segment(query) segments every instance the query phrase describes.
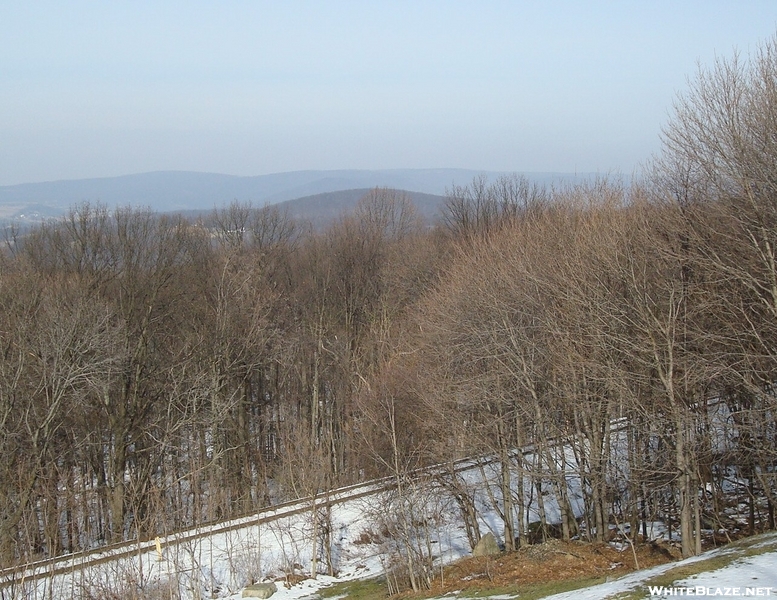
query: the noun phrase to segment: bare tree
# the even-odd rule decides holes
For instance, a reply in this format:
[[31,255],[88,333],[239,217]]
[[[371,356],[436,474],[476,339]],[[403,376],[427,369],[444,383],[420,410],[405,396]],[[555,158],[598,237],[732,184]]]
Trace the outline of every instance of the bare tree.
[[[106,305],[94,302],[66,280],[44,287],[40,283],[28,280],[27,284],[3,295],[5,320],[2,334],[4,355],[0,385],[0,422],[3,451],[7,452],[3,468],[3,505],[0,523],[0,547],[4,561],[12,558],[14,542],[22,542],[17,527],[31,507],[32,497],[50,485],[57,486],[59,479],[48,480],[58,463],[67,470],[76,467],[71,461],[72,447],[58,459],[68,439],[68,432],[76,415],[81,413],[81,398],[94,395],[122,358],[122,349],[115,344],[116,327],[113,313]],[[58,528],[41,532],[36,524],[30,539],[20,546],[19,556],[27,554],[40,539],[48,554],[56,554],[60,543]],[[59,524],[61,515],[53,514],[54,522]],[[15,286],[25,283],[18,277]]]
[[446,192],[447,198],[441,222],[450,233],[464,240],[495,232],[504,226],[524,217],[545,203],[548,197],[546,190],[536,184],[531,184],[526,177],[517,175],[499,177],[495,182],[490,184],[485,174],[474,178],[470,185],[462,186],[454,186]]
[[772,450],[775,431],[773,385],[774,377],[777,304],[777,217],[774,200],[777,190],[777,162],[775,151],[777,124],[777,39],[773,37],[751,55],[719,59],[710,67],[700,67],[687,92],[678,97],[673,116],[664,131],[664,147],[654,166],[655,193],[661,201],[674,203],[685,226],[684,244],[680,249],[697,278],[704,281],[707,291],[706,354],[716,377],[717,392],[729,400],[731,413],[740,432],[738,463],[754,489],[750,493],[751,515],[757,486],[770,502],[769,519],[774,523],[775,485],[772,466],[777,458]]

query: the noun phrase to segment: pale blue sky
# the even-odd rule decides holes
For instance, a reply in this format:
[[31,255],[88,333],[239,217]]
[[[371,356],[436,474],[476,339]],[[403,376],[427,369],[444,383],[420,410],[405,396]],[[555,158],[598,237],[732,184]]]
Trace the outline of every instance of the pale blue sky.
[[0,0],[0,184],[118,175],[158,170],[193,170],[245,175],[308,169],[453,167],[509,171],[590,171],[631,173],[658,148],[660,127],[667,120],[675,94],[685,89],[699,62],[709,65],[716,56],[730,56],[735,48],[746,54],[777,32],[777,1],[656,1],[564,2],[430,1],[354,2],[126,1],[15,2]]

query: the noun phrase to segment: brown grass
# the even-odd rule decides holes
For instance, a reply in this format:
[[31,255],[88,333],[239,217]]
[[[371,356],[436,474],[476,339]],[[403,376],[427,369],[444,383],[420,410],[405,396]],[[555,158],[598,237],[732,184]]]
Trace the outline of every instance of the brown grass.
[[[488,557],[474,557],[462,559],[444,569],[442,578],[437,578],[429,595],[439,595],[459,590],[466,595],[480,594],[485,589],[513,590],[520,594],[522,588],[557,581],[575,582],[618,577],[635,570],[634,558],[630,548],[619,552],[609,545],[551,540],[545,543],[526,547],[514,552]],[[637,558],[641,569],[679,559],[677,551],[669,546],[654,544],[643,544],[636,547]]]

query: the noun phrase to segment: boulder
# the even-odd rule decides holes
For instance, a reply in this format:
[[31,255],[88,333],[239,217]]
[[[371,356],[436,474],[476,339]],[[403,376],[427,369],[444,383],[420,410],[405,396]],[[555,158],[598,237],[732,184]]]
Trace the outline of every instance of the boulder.
[[493,533],[489,532],[481,538],[473,550],[473,556],[486,556],[498,554],[500,553],[500,548]]
[[277,587],[275,583],[269,582],[271,583],[261,583],[248,586],[243,590],[242,595],[243,598],[256,598],[265,599],[269,598],[277,591]]

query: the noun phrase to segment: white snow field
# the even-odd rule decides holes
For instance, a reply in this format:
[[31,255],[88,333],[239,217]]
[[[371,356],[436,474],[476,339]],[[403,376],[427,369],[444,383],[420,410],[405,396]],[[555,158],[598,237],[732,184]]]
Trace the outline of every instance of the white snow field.
[[[250,517],[138,544],[132,554],[113,558],[107,549],[101,562],[65,557],[11,576],[0,574],[0,600],[22,600],[128,598],[240,598],[245,586],[262,581],[277,581],[278,587],[274,600],[295,600],[315,595],[320,590],[335,583],[381,575],[403,549],[385,533],[386,527],[402,511],[411,512],[414,528],[410,542],[421,556],[432,557],[438,566],[470,554],[470,547],[457,505],[449,493],[431,484],[418,481],[407,484],[401,504],[394,491],[375,491],[379,484],[356,486],[357,492],[332,491],[328,508],[324,497],[318,497],[314,514],[311,499],[268,509]],[[676,597],[692,589],[709,597],[737,590],[742,595],[777,595],[777,534],[760,536],[683,561],[638,572],[601,585],[553,596],[557,599],[597,599],[629,594],[628,598],[651,598],[651,586],[655,586],[653,597]],[[503,524],[492,504],[491,494],[499,500],[498,486],[494,486],[498,464],[492,463],[460,472],[466,485],[474,495],[481,533],[492,532],[501,541]],[[708,560],[716,569],[689,579],[688,572],[679,572],[676,582],[671,576],[674,569]],[[578,478],[569,477],[568,484],[574,511],[582,515],[583,500]],[[559,521],[558,507],[551,493],[543,502],[549,523]],[[652,523],[649,530],[657,540],[666,536],[660,523]],[[528,502],[529,521],[538,520],[536,505]],[[312,572],[315,548],[317,579],[302,578]],[[628,546],[615,540],[613,544],[628,553]],[[56,567],[55,574],[35,577],[35,573],[49,573]],[[330,563],[335,576],[326,575]],[[532,498],[530,489],[525,489],[527,500]],[[731,561],[721,569],[722,559]]]
[[[603,584],[550,596],[548,600],[596,600],[624,598],[635,599],[643,598],[710,597],[777,597],[777,532],[757,536],[680,561],[642,570]],[[672,572],[681,574],[686,570],[697,571],[691,576],[672,578]],[[729,563],[718,568],[720,562]]]

